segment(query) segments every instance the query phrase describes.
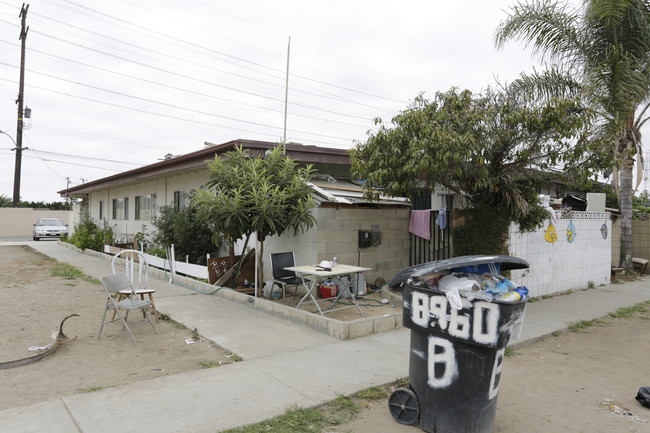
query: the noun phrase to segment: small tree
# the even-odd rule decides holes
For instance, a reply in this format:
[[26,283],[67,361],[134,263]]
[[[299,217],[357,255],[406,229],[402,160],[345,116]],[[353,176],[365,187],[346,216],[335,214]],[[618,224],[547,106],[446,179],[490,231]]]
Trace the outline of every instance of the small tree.
[[198,191],[194,199],[202,218],[211,224],[216,232],[223,233],[231,243],[230,254],[234,260],[234,242],[245,237],[245,248],[252,233],[256,233],[261,248],[257,255],[258,269],[257,281],[262,283],[263,255],[263,244],[267,236],[279,235],[292,228],[295,234],[314,226],[315,220],[310,211],[314,206],[311,188],[307,184],[314,172],[312,165],[301,167],[293,160],[285,155],[280,144],[263,156],[252,157],[240,146],[220,157],[216,156],[214,160],[209,162],[209,180],[205,187]]

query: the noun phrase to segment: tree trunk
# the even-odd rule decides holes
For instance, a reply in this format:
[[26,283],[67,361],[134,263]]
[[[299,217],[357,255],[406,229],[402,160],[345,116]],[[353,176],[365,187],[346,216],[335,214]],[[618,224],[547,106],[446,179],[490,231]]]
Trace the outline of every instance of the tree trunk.
[[263,233],[258,232],[258,240],[260,244],[260,250],[257,256],[257,266],[256,283],[255,292],[257,297],[258,289],[264,288],[263,273],[263,265],[264,243],[265,237]]
[[632,219],[633,185],[633,180],[634,158],[630,155],[625,155],[620,170],[620,207],[621,229],[621,267],[627,270],[632,270]]

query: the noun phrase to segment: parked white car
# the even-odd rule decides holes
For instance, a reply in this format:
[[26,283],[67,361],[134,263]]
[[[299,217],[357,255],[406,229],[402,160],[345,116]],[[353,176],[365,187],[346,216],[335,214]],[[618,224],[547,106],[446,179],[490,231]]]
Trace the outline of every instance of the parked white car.
[[53,218],[41,218],[34,224],[33,235],[33,240],[38,241],[43,238],[59,238],[63,235],[68,235],[68,226],[59,219]]

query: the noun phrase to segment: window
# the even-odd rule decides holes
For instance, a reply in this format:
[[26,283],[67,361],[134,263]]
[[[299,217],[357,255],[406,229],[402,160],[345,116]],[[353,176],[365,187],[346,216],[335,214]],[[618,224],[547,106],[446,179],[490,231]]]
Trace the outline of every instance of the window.
[[174,199],[173,204],[174,210],[179,211],[187,206],[187,193],[183,191],[175,191],[174,194]]
[[104,203],[103,201],[99,201],[99,218],[100,220],[104,219]]
[[126,198],[113,199],[113,203],[112,216],[114,220],[128,220],[128,198],[124,197]]
[[152,220],[154,217],[155,202],[156,196],[155,194],[147,194],[149,195],[135,196],[135,220]]

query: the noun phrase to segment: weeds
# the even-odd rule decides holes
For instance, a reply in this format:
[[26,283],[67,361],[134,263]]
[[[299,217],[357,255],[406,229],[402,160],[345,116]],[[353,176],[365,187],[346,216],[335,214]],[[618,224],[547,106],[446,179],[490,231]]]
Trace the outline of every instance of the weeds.
[[409,386],[409,382],[407,377],[405,378],[401,378],[396,380],[395,385],[396,388],[408,388]]
[[504,353],[504,357],[509,358],[514,356],[517,354],[510,346],[506,347]]
[[201,367],[205,369],[210,368],[217,367],[222,365],[222,362],[218,361],[201,361],[199,364]]
[[389,397],[386,389],[382,387],[376,386],[358,392],[355,396],[356,397],[366,400],[377,400]]
[[99,280],[82,272],[82,271],[77,268],[66,263],[57,263],[52,270],[52,276],[56,276],[64,278],[69,280],[73,280],[80,279],[97,285],[101,284]]
[[615,312],[609,314],[609,317],[616,318],[627,318],[631,317],[637,313],[642,314],[647,312],[646,306],[650,304],[649,300],[645,302],[639,303],[633,306],[629,307],[618,308]]
[[568,325],[568,330],[572,332],[584,332],[585,329],[593,326],[606,323],[600,319],[594,319],[592,320],[581,320],[577,322],[570,322]]
[[239,362],[243,361],[243,359],[242,357],[238,355],[233,353],[234,354],[232,354],[228,356],[231,361],[234,362]]
[[90,387],[83,388],[79,390],[79,391],[83,393],[87,393],[99,391],[104,389],[111,388],[107,386],[88,386]]
[[224,431],[220,433],[316,433],[324,431],[334,431],[336,426],[350,422],[358,416],[364,407],[368,406],[373,401],[388,398],[388,390],[403,385],[407,385],[407,379],[399,379],[396,383],[386,386],[378,386],[369,388],[352,395],[340,395],[335,399],[317,408],[307,409],[294,408],[282,415],[259,423]]
[[222,433],[315,433],[319,432],[332,424],[320,410],[316,409],[305,409],[295,408],[288,411],[284,414],[265,421],[247,426],[223,431]]

